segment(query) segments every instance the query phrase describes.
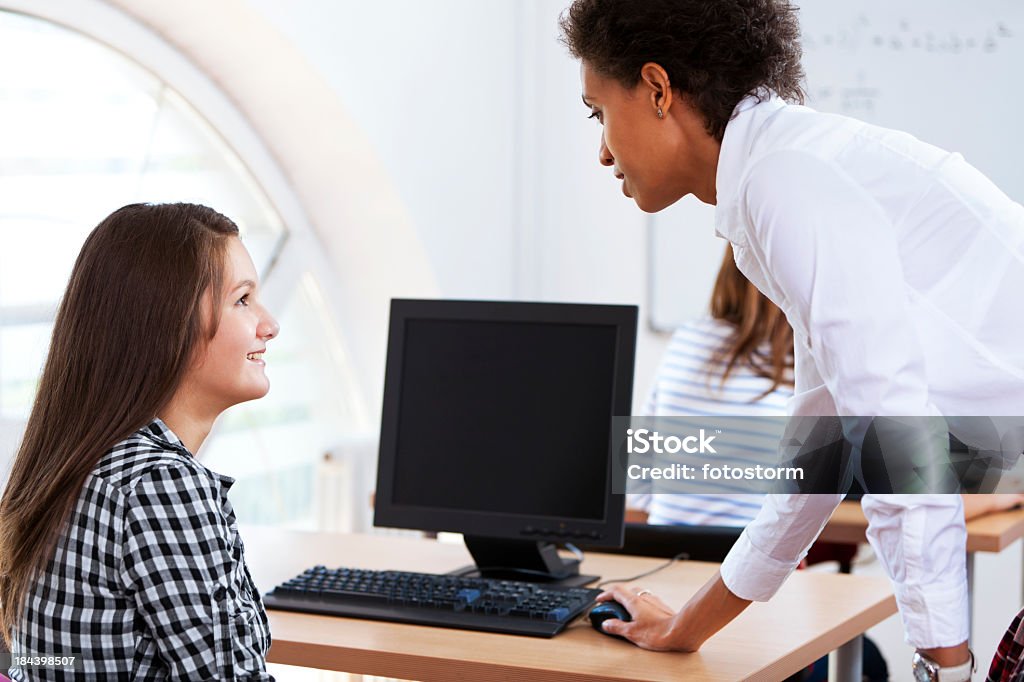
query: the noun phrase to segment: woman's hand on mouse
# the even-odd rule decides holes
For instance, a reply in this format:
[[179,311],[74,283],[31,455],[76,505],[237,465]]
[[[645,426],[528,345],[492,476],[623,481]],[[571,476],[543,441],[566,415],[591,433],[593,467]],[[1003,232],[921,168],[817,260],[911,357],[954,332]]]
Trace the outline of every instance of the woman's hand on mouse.
[[622,636],[642,648],[657,651],[678,650],[678,646],[671,645],[669,637],[676,612],[653,593],[635,586],[615,585],[596,597],[598,602],[613,600],[623,605],[629,611],[633,621],[627,622],[616,619],[607,620],[603,624],[604,631],[611,634]]
[[628,623],[616,620],[605,621],[605,631],[625,638],[643,648],[652,650],[693,652],[698,650],[705,641],[738,616],[751,602],[732,593],[725,584],[720,572],[716,572],[690,599],[677,614],[651,592],[634,587],[617,586],[598,596],[598,600],[614,599],[623,605],[633,617],[633,621]]

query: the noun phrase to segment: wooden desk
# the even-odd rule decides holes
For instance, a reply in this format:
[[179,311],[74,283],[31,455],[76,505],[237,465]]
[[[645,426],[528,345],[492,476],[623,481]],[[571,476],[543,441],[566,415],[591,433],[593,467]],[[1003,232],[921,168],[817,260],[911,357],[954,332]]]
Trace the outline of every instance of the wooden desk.
[[[970,632],[973,633],[974,553],[979,552],[999,553],[1024,536],[1024,510],[1012,510],[988,514],[974,519],[966,523],[967,535],[967,575],[968,581]],[[867,521],[859,502],[844,502],[840,504],[818,538],[829,541],[860,544],[866,541]]]
[[[890,584],[883,578],[799,572],[792,577],[770,603],[757,603],[705,644],[700,653],[652,653],[593,631],[588,622],[578,621],[553,640],[273,611],[269,611],[273,642],[269,657],[271,662],[416,680],[534,681],[717,680],[780,680],[848,642],[859,646],[859,634],[897,612]],[[242,529],[248,565],[262,592],[315,564],[444,572],[470,563],[465,547],[404,537],[308,533],[251,527]],[[637,583],[649,587],[670,604],[680,605],[716,571],[716,564],[682,562]],[[663,560],[588,553],[583,570],[609,578],[633,575],[662,564]]]
[[[1024,536],[1024,509],[989,514],[973,519],[967,523],[967,553],[988,552],[998,553]],[[821,540],[859,544],[866,541],[867,522],[860,503],[843,501],[839,505],[819,537]]]

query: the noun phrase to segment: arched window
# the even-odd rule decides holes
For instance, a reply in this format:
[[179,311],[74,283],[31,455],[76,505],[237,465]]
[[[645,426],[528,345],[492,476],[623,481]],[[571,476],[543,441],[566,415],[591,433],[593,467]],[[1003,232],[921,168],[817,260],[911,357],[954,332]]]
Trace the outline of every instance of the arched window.
[[[367,431],[366,398],[356,389],[345,339],[327,301],[331,276],[297,200],[271,157],[231,102],[202,74],[158,38],[101,3],[80,3],[90,13],[92,27],[106,26],[117,35],[117,49],[94,30],[88,35],[45,18],[0,10],[0,135],[0,465],[6,473],[20,427],[27,417],[45,355],[57,303],[84,238],[100,219],[118,207],[132,202],[190,201],[209,205],[234,219],[264,281],[264,296],[282,325],[282,336],[270,344],[267,360],[273,389],[265,400],[238,406],[219,421],[201,454],[208,465],[239,480],[232,497],[240,517],[250,522],[286,522],[298,527],[315,525],[314,484],[323,454],[346,434]],[[173,85],[162,73],[173,73]]]

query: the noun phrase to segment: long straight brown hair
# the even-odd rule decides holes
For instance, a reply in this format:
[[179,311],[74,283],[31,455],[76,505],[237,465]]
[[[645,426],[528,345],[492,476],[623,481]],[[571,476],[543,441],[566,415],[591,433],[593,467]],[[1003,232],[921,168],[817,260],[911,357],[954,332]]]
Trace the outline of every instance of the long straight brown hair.
[[101,222],[87,238],[76,261],[56,317],[51,342],[31,414],[0,505],[0,627],[6,643],[19,620],[32,582],[53,558],[60,537],[90,472],[109,449],[148,423],[174,395],[197,349],[216,333],[220,295],[212,296],[213,316],[203,315],[205,292],[222,290],[227,237],[239,234],[235,223],[208,207],[191,204],[133,204],[117,210]]
[[749,367],[758,375],[771,380],[772,386],[755,400],[765,396],[782,385],[792,385],[793,353],[793,332],[783,312],[740,272],[736,265],[731,245],[727,246],[711,298],[711,316],[733,324],[734,332],[713,356],[716,361],[726,360],[726,368],[720,379],[721,386],[737,365]]

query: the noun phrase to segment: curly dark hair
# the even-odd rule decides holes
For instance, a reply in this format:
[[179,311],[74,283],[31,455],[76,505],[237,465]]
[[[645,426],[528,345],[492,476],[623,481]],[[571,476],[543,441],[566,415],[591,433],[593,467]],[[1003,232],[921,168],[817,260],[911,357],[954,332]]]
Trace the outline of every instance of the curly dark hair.
[[704,117],[707,131],[720,142],[736,104],[748,94],[763,99],[772,91],[789,102],[804,103],[799,21],[796,8],[786,0],[576,0],[560,17],[561,40],[573,55],[601,74],[631,89],[639,82],[642,65],[651,61],[665,68],[674,89],[687,94]]

